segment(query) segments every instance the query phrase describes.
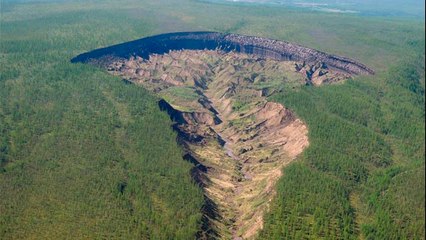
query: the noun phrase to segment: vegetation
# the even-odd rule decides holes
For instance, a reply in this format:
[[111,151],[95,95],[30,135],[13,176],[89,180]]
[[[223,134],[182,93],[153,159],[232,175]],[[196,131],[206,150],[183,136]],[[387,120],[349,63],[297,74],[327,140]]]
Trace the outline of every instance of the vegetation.
[[[61,239],[66,236],[76,239],[191,239],[199,228],[203,199],[201,191],[190,179],[190,164],[181,159],[182,153],[176,143],[176,135],[170,127],[169,117],[158,109],[157,100],[142,88],[126,84],[104,72],[82,65],[71,64],[69,60],[74,54],[97,46],[99,39],[118,40],[119,30],[103,32],[96,29],[107,29],[118,23],[125,25],[126,19],[112,18],[110,14],[80,11],[54,14],[30,20],[3,21],[1,31],[0,131],[1,168],[0,173],[0,239]],[[145,28],[139,31],[144,32],[150,30]]]
[[178,103],[183,102],[190,102],[197,103],[199,96],[195,91],[195,89],[191,87],[170,87],[161,92],[161,97],[168,101],[170,103],[176,108],[182,111],[193,111],[195,107],[183,107]]
[[353,57],[377,70],[376,76],[353,79],[344,84],[317,88],[307,86],[297,90],[286,89],[271,99],[293,109],[309,126],[310,146],[300,160],[286,168],[277,188],[277,195],[265,219],[264,229],[260,234],[260,239],[303,239],[307,238],[340,239],[424,239],[425,160],[424,55],[424,22],[378,17],[304,12],[277,7],[217,4],[195,1],[111,1],[20,1],[3,0],[1,4],[0,39],[0,239],[26,238],[49,239],[73,238],[174,239],[192,239],[200,226],[203,195],[190,179],[190,164],[183,161],[167,116],[158,110],[156,99],[142,88],[124,84],[116,77],[84,65],[69,63],[71,57],[88,50],[163,32],[189,30],[229,31],[290,41],[332,53]]
[[281,239],[282,235],[294,239],[314,238],[333,239],[355,239],[360,236],[366,239],[424,239],[425,216],[424,211],[425,184],[424,159],[425,144],[424,107],[424,62],[415,60],[391,69],[390,73],[369,78],[352,80],[345,84],[318,88],[306,87],[298,91],[289,92],[273,97],[275,101],[283,102],[287,106],[295,110],[307,123],[309,127],[311,145],[300,161],[284,170],[284,175],[277,187],[278,195],[266,219],[266,225],[260,237],[264,239]]

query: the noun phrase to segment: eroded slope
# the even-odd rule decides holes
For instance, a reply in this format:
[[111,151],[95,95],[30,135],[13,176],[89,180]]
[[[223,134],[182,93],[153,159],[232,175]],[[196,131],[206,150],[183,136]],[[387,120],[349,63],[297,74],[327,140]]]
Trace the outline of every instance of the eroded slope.
[[273,93],[306,84],[317,84],[337,82],[350,76],[340,71],[328,69],[324,63],[308,64],[301,62],[261,59],[251,55],[229,52],[206,50],[186,50],[184,51],[173,51],[163,55],[151,55],[148,61],[139,57],[106,59],[99,61],[111,72],[135,83],[140,84],[159,95],[163,99],[159,105],[168,112],[176,123],[175,128],[179,133],[180,140],[186,151],[185,158],[194,163],[197,167],[193,173],[194,177],[205,190],[206,199],[204,232],[200,233],[200,238],[252,238],[262,226],[262,216],[274,194],[274,185],[281,175],[281,168],[289,163],[309,145],[306,125],[289,110],[277,103],[267,102],[266,97]]

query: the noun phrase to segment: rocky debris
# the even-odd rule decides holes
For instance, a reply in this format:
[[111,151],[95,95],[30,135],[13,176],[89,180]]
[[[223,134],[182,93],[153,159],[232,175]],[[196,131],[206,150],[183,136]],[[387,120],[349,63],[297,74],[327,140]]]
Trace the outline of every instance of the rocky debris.
[[325,83],[336,83],[346,79],[350,78],[350,74],[339,71],[333,71],[328,68],[326,64],[322,62],[318,62],[313,65],[306,64],[306,61],[301,63],[295,63],[295,69],[305,77],[307,85],[313,85],[317,86],[321,85]]
[[[106,68],[110,73],[120,76],[129,82],[142,85],[162,98],[159,102],[160,108],[168,113],[174,122],[173,128],[178,132],[178,139],[185,151],[184,158],[195,165],[191,175],[205,191],[206,205],[203,209],[203,231],[197,235],[203,239],[217,238],[228,239],[252,239],[263,225],[263,215],[274,194],[274,187],[280,176],[282,167],[294,160],[309,144],[306,125],[289,110],[280,104],[267,101],[266,97],[283,90],[285,86],[294,87],[305,85],[317,85],[339,82],[348,78],[354,73],[364,73],[369,72],[361,65],[350,62],[343,67],[337,63],[330,62],[331,56],[314,50],[283,42],[267,39],[230,34],[208,33],[188,33],[163,35],[105,49],[95,51],[90,55],[76,57],[80,60],[89,59],[90,63]],[[172,50],[178,48],[197,48],[202,46],[208,48],[203,50]],[[302,48],[300,53],[293,53]],[[150,51],[157,54],[146,54]],[[298,61],[305,56],[306,60]],[[130,51],[134,54],[126,55]]]
[[329,54],[288,42],[270,39],[260,37],[237,35],[239,34],[226,34],[223,39],[232,43],[236,43],[241,47],[239,52],[248,53],[252,53],[259,56],[280,60],[305,61],[311,63],[321,62],[346,73],[351,74],[374,74],[374,71],[370,69],[366,66],[354,60],[347,58]]
[[[331,68],[337,69],[345,73],[352,74],[374,74],[374,71],[361,63],[348,58],[329,54],[288,42],[259,37],[213,32],[180,32],[178,33],[170,33],[153,36],[96,50],[79,55],[71,60],[73,62],[102,62],[109,58],[115,58],[128,59],[132,56],[138,56],[147,59],[154,54],[164,54],[174,50],[180,50],[184,49],[191,50],[213,50],[220,49],[226,52],[234,51],[254,55],[258,58],[268,58],[278,60],[301,61],[305,61],[310,64],[320,62],[324,63]],[[177,61],[173,65],[180,65]]]
[[247,152],[252,150],[254,149],[253,146],[249,145],[250,146],[245,146],[241,148],[240,149],[238,153],[241,154],[247,153]]
[[[184,51],[172,51],[163,55],[152,55],[149,60],[133,57],[126,60],[120,59],[106,67],[111,73],[122,76],[155,92],[164,99],[159,102],[160,108],[168,112],[174,122],[174,128],[179,134],[179,140],[185,148],[185,159],[193,163],[196,169],[192,173],[193,177],[204,188],[207,199],[216,204],[217,218],[213,219],[206,214],[205,220],[215,232],[225,239],[236,238],[251,239],[262,226],[263,214],[273,196],[273,186],[280,176],[282,167],[290,162],[308,145],[307,128],[292,112],[279,104],[266,101],[266,96],[278,91],[283,86],[287,84],[302,86],[307,82],[301,67],[298,71],[299,62],[286,62],[256,58],[252,55],[212,50],[186,50]],[[302,68],[315,72],[320,66],[312,66],[305,63]],[[322,75],[330,78],[336,72],[332,70]],[[190,90],[186,92],[181,93],[182,89]],[[189,92],[195,96],[189,97]],[[192,109],[191,111],[181,109]]]

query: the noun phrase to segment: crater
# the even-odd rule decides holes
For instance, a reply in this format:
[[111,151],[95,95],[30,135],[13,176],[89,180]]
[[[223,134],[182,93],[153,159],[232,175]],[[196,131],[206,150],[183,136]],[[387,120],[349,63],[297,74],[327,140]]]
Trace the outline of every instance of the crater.
[[268,97],[276,92],[287,91],[305,85],[335,84],[358,74],[375,74],[372,70],[359,62],[343,57],[328,54],[291,43],[264,38],[212,32],[185,32],[159,35],[88,52],[73,58],[71,62],[82,62],[102,67],[112,74],[119,76],[127,83],[140,84],[160,97],[159,107],[168,113],[174,122],[173,127],[178,133],[178,140],[185,150],[183,157],[194,165],[191,175],[204,190],[205,202],[202,228],[197,235],[199,239],[252,239],[263,226],[263,216],[274,195],[275,184],[281,175],[281,169],[291,162],[309,146],[307,125],[290,110],[281,104],[268,101]]

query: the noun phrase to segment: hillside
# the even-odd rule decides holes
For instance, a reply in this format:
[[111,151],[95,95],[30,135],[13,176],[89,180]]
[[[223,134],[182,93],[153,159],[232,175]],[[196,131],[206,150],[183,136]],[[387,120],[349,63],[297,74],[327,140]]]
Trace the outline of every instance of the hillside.
[[373,74],[372,70],[362,64],[345,57],[335,56],[289,43],[263,38],[232,34],[223,34],[211,32],[185,32],[158,35],[84,53],[72,59],[72,63],[80,61],[106,69],[111,73],[122,77],[124,82],[139,84],[161,97],[159,107],[167,112],[175,123],[174,128],[178,133],[178,140],[186,152],[184,157],[195,165],[192,175],[194,179],[204,190],[206,203],[203,209],[203,232],[201,236],[219,238],[253,238],[263,226],[263,215],[274,195],[275,184],[281,175],[281,169],[294,160],[309,144],[306,125],[290,110],[279,104],[268,102],[267,97],[279,92],[294,91],[304,85],[318,86],[323,84],[340,83],[355,74]]
[[[230,189],[243,189],[240,199],[226,199],[233,203],[240,202],[244,204],[231,206],[230,216],[244,207],[249,215],[234,219],[239,228],[253,224],[258,216],[264,223],[258,239],[424,239],[425,118],[424,101],[424,23],[416,20],[312,12],[278,7],[220,4],[197,1],[128,1],[2,1],[1,6],[0,51],[0,156],[1,162],[0,185],[0,239],[114,238],[131,239],[190,239],[206,236],[204,212],[211,203],[202,189],[204,182],[194,182],[194,160],[187,155],[189,148],[200,156],[211,150],[195,144],[182,148],[167,111],[159,109],[160,98],[168,100],[161,108],[167,110],[171,105],[174,110],[205,109],[202,105],[192,104],[191,98],[200,98],[192,83],[185,83],[183,88],[165,88],[160,84],[153,89],[142,79],[137,85],[121,80],[125,75],[111,76],[107,71],[83,64],[73,64],[68,60],[84,52],[161,33],[194,30],[227,32],[283,40],[332,54],[350,57],[372,68],[376,73],[372,76],[355,76],[342,82],[317,87],[305,85],[305,79],[290,67],[268,60],[258,73],[263,75],[237,89],[231,99],[234,113],[227,115],[226,108],[218,112],[224,124],[214,127],[225,142],[237,133],[238,139],[226,145],[210,144],[211,148],[219,147],[217,158],[228,162],[216,173],[233,171]],[[274,150],[257,139],[252,150],[240,141],[245,120],[261,121],[253,111],[266,107],[261,114],[284,112],[308,131],[301,131],[301,138],[307,136],[309,145],[304,145],[290,158],[276,157],[268,160],[277,164],[258,178],[251,177],[262,164],[254,161],[240,167],[232,160],[262,153],[262,148],[274,156],[281,156],[287,149]],[[227,59],[249,71],[211,71],[211,66],[225,66],[229,63],[219,61],[205,69],[196,63],[186,78],[190,80],[196,70],[211,72],[209,85],[214,91],[203,93],[215,108],[219,105],[218,96],[232,78],[251,79],[249,75],[257,65],[229,54]],[[226,191],[221,183],[211,186],[211,199]],[[198,167],[218,167],[211,157],[205,157]],[[243,202],[248,193],[245,188],[257,192],[253,202]],[[277,185],[271,188],[260,184],[264,179],[271,180]],[[287,68],[285,77],[271,70],[276,68]],[[180,64],[187,62],[186,53],[178,53]],[[256,86],[269,89],[259,98]],[[248,104],[246,96],[255,101],[253,105]],[[218,57],[214,53],[206,58],[213,60]],[[264,200],[271,201],[266,212]],[[273,131],[279,131],[279,126],[270,125]],[[158,61],[168,60],[157,55]],[[227,236],[237,229],[230,228]]]

